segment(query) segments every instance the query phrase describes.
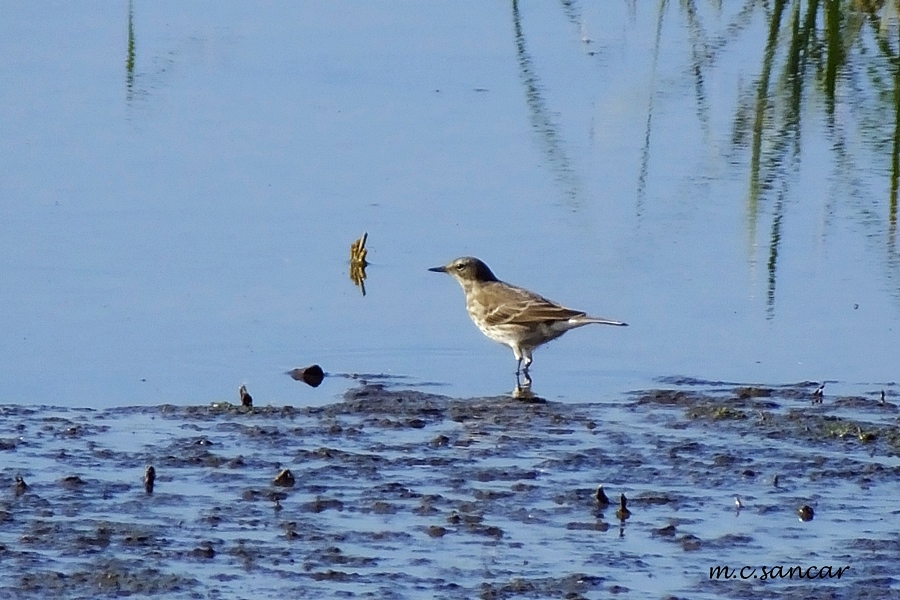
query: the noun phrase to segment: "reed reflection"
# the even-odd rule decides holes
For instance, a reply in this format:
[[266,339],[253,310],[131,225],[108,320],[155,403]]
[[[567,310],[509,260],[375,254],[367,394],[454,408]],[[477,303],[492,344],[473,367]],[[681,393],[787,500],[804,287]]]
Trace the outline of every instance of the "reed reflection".
[[127,33],[127,38],[126,59],[125,63],[126,69],[126,98],[129,103],[133,100],[134,80],[135,54],[135,38],[133,20],[134,11],[133,10],[133,0],[130,0],[128,6]]
[[[891,278],[900,276],[900,260],[896,248],[897,191],[900,168],[900,61],[896,3],[883,1],[837,0],[777,0],[773,2],[748,1],[719,34],[711,37],[695,2],[682,2],[680,6],[689,27],[698,122],[705,132],[709,118],[703,86],[722,49],[737,42],[755,18],[764,18],[766,36],[758,72],[749,87],[741,92],[734,112],[731,142],[735,149],[749,151],[746,214],[751,263],[760,228],[767,234],[767,315],[772,318],[775,312],[778,260],[789,197],[800,173],[803,130],[823,122],[834,161],[835,181],[850,188],[849,196],[864,223],[886,232],[885,249]],[[889,153],[891,162],[882,169],[890,174],[888,202],[873,201],[860,171],[879,172],[879,165],[861,165],[860,149],[870,147],[876,160]],[[638,205],[640,209],[646,169],[644,164],[638,183]],[[648,155],[652,104],[648,108],[646,151]],[[660,28],[667,4],[663,0],[657,8]],[[760,227],[763,219],[769,220],[769,227]]]
[[512,12],[516,50],[521,79],[525,89],[525,95],[532,127],[541,140],[543,150],[547,157],[548,163],[563,186],[567,197],[575,205],[579,204],[580,188],[577,176],[566,153],[564,143],[558,127],[554,122],[543,95],[540,82],[535,70],[532,59],[526,48],[525,36],[523,30],[521,17],[517,0],[512,1]]

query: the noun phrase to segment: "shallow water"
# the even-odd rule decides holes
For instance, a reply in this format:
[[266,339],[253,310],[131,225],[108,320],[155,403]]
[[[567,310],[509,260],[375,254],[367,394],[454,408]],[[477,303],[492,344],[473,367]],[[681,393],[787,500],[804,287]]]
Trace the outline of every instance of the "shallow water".
[[[896,20],[880,8],[870,17],[841,5],[846,44],[833,97],[822,87],[824,16],[818,13],[805,72],[787,72],[794,9],[802,18],[807,5],[788,3],[773,45],[768,45],[771,12],[765,3],[474,3],[436,2],[360,6],[356,3],[247,5],[135,1],[101,5],[23,3],[0,6],[0,151],[0,264],[6,284],[0,288],[0,378],[4,400],[15,403],[75,406],[114,406],[228,399],[242,381],[268,402],[327,403],[345,391],[343,380],[312,393],[282,376],[282,371],[316,362],[332,373],[383,373],[441,385],[457,397],[491,395],[511,390],[513,362],[509,350],[489,342],[467,321],[458,287],[426,269],[466,253],[481,257],[503,278],[577,308],[631,323],[629,330],[585,329],[538,350],[533,374],[546,397],[576,402],[650,386],[661,375],[744,381],[832,380],[854,392],[896,381],[900,326],[896,237],[894,61],[884,53],[894,47]],[[348,246],[367,230],[370,263],[365,298],[348,278]]]
[[[0,410],[4,461],[0,551],[4,564],[0,597],[83,597],[87,595],[152,594],[175,598],[302,597],[569,598],[634,597],[878,597],[898,592],[895,489],[900,470],[897,397],[826,397],[822,403],[812,402],[815,384],[764,388],[696,382],[578,404],[504,397],[459,399],[369,385],[349,389],[343,401],[322,407],[146,406],[94,410],[6,405]],[[851,567],[838,579],[709,580],[712,566]],[[621,522],[614,506],[599,508],[593,494],[601,482],[611,498],[625,493],[632,515]],[[155,489],[147,494],[140,483],[147,463],[157,470]],[[285,467],[295,476],[293,487],[276,487],[272,480]],[[802,523],[796,514],[801,504],[814,507],[814,519]],[[22,474],[29,488],[17,496],[12,479]]]

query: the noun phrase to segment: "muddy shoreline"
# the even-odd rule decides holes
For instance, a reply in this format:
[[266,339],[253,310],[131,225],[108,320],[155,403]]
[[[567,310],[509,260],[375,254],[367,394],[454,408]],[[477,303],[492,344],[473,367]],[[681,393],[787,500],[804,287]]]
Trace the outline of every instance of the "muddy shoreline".
[[[164,595],[169,598],[310,597],[440,598],[647,597],[805,597],[870,598],[899,592],[896,489],[900,476],[900,412],[896,390],[849,397],[817,397],[813,381],[789,386],[750,386],[671,379],[661,388],[580,405],[503,397],[462,399],[368,384],[348,390],[342,401],[319,407],[215,405],[127,407],[100,410],[0,405],[0,452],[2,456],[0,507],[0,598]],[[851,566],[840,579],[710,580],[711,566],[780,565]],[[593,495],[601,483],[613,499],[626,494],[631,516],[620,520],[615,505],[599,506]],[[157,470],[153,493],[146,492],[142,477],[148,464]],[[804,504],[816,512],[811,521],[801,521],[796,512]],[[286,468],[292,480],[273,481]]]

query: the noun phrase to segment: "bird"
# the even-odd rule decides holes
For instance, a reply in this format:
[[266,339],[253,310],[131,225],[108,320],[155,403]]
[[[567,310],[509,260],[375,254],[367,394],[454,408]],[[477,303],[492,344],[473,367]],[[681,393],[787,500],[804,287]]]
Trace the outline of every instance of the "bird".
[[618,326],[627,326],[626,322],[589,316],[586,312],[570,309],[528,290],[499,280],[484,262],[476,258],[467,256],[458,258],[443,266],[430,268],[429,271],[449,274],[459,283],[464,291],[467,311],[471,319],[481,332],[490,339],[510,347],[517,361],[516,375],[523,371],[526,375],[533,361],[532,354],[537,347],[558,338],[569,330],[590,324],[600,324]]
[[622,521],[628,519],[631,515],[631,511],[627,507],[627,499],[625,495],[621,493],[619,503],[619,507],[616,512],[616,516]]

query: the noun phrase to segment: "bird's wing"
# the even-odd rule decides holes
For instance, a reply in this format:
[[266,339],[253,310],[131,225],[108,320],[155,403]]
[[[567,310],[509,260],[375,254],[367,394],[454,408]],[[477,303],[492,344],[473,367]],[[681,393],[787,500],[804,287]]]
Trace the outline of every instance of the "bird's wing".
[[566,321],[575,317],[583,317],[587,313],[566,308],[550,300],[521,288],[511,286],[505,289],[504,301],[486,314],[485,319],[486,324],[491,325],[509,324],[516,325],[526,325],[540,322],[555,321]]

